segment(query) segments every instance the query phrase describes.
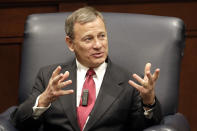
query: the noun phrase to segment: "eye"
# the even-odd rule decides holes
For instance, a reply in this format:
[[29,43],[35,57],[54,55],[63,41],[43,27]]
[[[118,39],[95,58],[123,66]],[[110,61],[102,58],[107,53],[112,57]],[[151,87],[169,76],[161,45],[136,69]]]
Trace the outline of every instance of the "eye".
[[101,32],[98,36],[99,39],[105,39],[106,35],[106,34],[102,32],[102,34]]
[[84,38],[83,41],[88,42],[89,42],[94,38],[90,36],[88,36]]
[[88,41],[93,40],[91,39],[93,38],[89,37],[84,40]]

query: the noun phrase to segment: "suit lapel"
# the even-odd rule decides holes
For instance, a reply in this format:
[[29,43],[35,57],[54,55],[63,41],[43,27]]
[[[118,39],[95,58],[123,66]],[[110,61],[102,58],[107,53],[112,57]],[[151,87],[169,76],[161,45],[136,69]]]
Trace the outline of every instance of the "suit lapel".
[[102,83],[101,88],[94,107],[91,113],[87,124],[85,128],[85,131],[90,129],[105,113],[109,108],[111,108],[112,103],[116,100],[121,93],[123,89],[123,88],[118,85],[122,82],[120,79],[118,79],[117,80],[118,76],[115,76],[116,79],[112,78],[113,74],[113,71],[117,71],[113,66],[109,60],[107,69]]
[[61,96],[59,99],[66,114],[66,115],[68,118],[70,122],[75,129],[76,131],[80,131],[77,120],[76,107],[76,61],[74,60],[68,67],[64,68],[62,68],[62,72],[69,71],[70,74],[68,79],[72,80],[72,84],[64,88],[65,90],[72,89],[74,90],[74,93],[73,94]]

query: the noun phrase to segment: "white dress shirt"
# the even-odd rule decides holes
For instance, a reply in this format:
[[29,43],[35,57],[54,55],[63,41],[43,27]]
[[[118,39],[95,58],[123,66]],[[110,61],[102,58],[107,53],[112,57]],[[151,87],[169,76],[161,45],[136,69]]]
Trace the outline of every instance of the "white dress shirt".
[[[85,81],[86,77],[86,74],[89,68],[86,67],[81,64],[76,60],[77,68],[77,100],[76,104],[77,104],[76,106],[78,107],[79,106],[82,92],[83,85]],[[93,79],[95,83],[96,93],[96,99],[98,95],[98,94],[100,90],[100,89],[103,79],[106,69],[107,65],[108,64],[104,62],[104,63],[99,66],[100,67],[94,68],[95,74],[94,76],[93,74]]]

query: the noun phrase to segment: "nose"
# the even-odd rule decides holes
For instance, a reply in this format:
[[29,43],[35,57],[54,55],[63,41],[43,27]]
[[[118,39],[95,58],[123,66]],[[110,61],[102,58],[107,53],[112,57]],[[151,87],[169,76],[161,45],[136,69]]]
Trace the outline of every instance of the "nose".
[[95,39],[95,41],[93,45],[93,48],[98,49],[100,49],[102,46],[102,44],[100,40],[99,39]]

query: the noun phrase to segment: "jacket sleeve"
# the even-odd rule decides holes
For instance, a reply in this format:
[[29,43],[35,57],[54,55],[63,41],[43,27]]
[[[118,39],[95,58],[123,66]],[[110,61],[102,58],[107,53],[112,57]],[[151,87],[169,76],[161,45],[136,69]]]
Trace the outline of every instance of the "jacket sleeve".
[[128,118],[129,116],[128,120],[129,118],[127,125],[128,123],[128,130],[136,130],[140,131],[150,126],[159,124],[162,119],[162,115],[159,101],[158,101],[156,97],[156,104],[152,111],[153,111],[153,115],[150,119],[146,118],[144,114],[144,110],[141,102],[142,101],[138,91],[135,89],[133,92],[132,97],[132,101],[130,109],[130,112]]
[[26,129],[34,131],[34,130],[38,130],[41,125],[42,117],[41,115],[38,119],[34,119],[32,115],[33,113],[33,107],[35,104],[37,98],[45,89],[46,86],[48,86],[44,84],[43,75],[43,74],[42,70],[40,70],[36,78],[35,84],[30,95],[26,101],[18,106],[16,110],[11,114],[11,116],[10,120],[13,125],[18,129],[20,130],[24,130]]

